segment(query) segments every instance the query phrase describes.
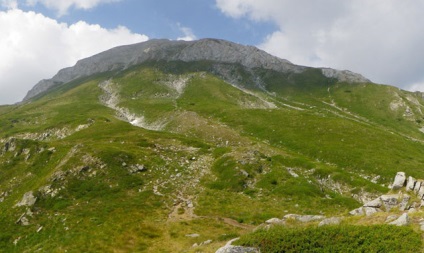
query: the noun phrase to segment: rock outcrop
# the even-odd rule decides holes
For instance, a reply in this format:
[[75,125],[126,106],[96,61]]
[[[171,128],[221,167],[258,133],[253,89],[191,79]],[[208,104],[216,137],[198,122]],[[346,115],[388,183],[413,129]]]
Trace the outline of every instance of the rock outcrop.
[[255,248],[249,247],[235,246],[229,245],[220,248],[215,252],[218,253],[257,253],[261,252],[259,250]]
[[37,199],[33,194],[33,193],[31,190],[23,195],[23,197],[20,202],[19,202],[15,205],[16,207],[23,206],[27,206],[29,207],[34,205]]
[[392,190],[397,190],[401,188],[405,185],[406,181],[406,176],[404,172],[398,172],[396,176],[395,177],[394,181],[392,185]]
[[[213,39],[203,39],[195,41],[188,41],[152,40],[136,44],[116,47],[88,58],[78,61],[75,66],[60,70],[53,78],[39,81],[27,94],[23,101],[28,100],[48,90],[52,87],[95,74],[113,71],[120,71],[145,62],[157,62],[162,61],[166,62],[179,61],[186,62],[207,61],[216,63],[231,64],[237,64],[249,69],[261,68],[284,73],[299,73],[311,68],[295,65],[288,61],[271,55],[255,47],[242,45],[223,40]],[[321,69],[323,75],[332,78],[348,82],[369,82],[369,80],[358,74],[348,71],[342,71],[326,68]],[[228,75],[228,68],[217,66],[213,71],[224,77],[229,77],[223,79],[231,79]]]
[[[383,195],[373,200],[366,203],[362,206],[349,212],[350,215],[364,215],[369,216],[377,212],[381,212],[385,211],[388,212],[392,209],[396,208],[401,211],[411,210],[415,210],[415,208],[420,207],[424,202],[424,183],[420,180],[418,180],[410,176],[406,180],[406,176],[404,172],[398,172],[395,177],[392,186],[389,188],[400,192],[396,194],[391,194]],[[416,195],[420,201],[411,203],[411,196],[404,192]],[[404,191],[402,191],[403,187],[405,188]]]
[[410,222],[410,221],[409,217],[407,213],[403,213],[400,217],[393,221],[388,224],[392,225],[401,226],[405,226],[409,224]]

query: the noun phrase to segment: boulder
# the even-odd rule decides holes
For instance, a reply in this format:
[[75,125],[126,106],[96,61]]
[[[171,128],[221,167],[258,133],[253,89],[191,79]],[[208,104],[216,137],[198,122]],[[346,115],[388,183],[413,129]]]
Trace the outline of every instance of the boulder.
[[407,213],[402,214],[399,218],[398,217],[395,221],[388,223],[391,225],[401,226],[405,226],[409,224],[410,220],[409,217]]
[[414,191],[417,195],[421,186],[422,181],[421,183],[421,181],[417,181],[415,184],[413,191]]
[[399,217],[396,215],[389,215],[388,217],[387,215],[385,222],[388,223],[393,221],[397,219]]
[[368,202],[362,206],[367,207],[380,208],[382,206],[382,202],[380,198],[377,198],[373,200]]
[[236,246],[229,245],[222,247],[218,249],[215,253],[257,253],[261,252],[257,249],[252,247],[248,247]]
[[420,187],[419,192],[418,190],[417,196],[421,199],[423,199],[424,195],[424,187]]
[[355,209],[349,212],[350,215],[356,216],[360,216],[364,215],[364,212],[363,207],[361,207],[356,209]]
[[284,224],[285,222],[284,220],[277,218],[272,218],[264,222],[267,224]]
[[392,185],[392,190],[397,190],[403,187],[404,185],[406,180],[406,176],[404,172],[398,172],[395,177],[394,181]]
[[407,181],[406,190],[407,191],[413,191],[416,183],[417,182],[416,179],[410,176],[409,176]]
[[384,206],[386,211],[391,211],[389,210],[397,206],[398,202],[399,195],[395,195],[397,194],[393,195],[382,195],[380,198],[383,203]]
[[320,226],[329,225],[339,225],[341,221],[341,218],[337,217],[330,217],[332,218],[327,218],[321,221],[318,225],[320,228]]
[[402,199],[399,205],[399,210],[402,211],[409,209],[409,205],[407,204],[409,204],[410,196],[405,194],[406,195],[403,195]]
[[34,197],[33,192],[31,191],[24,194],[22,200],[15,205],[16,207],[23,206],[27,206],[29,207],[34,205],[37,199],[38,198]]
[[319,221],[325,219],[326,217],[322,215],[304,215],[292,214],[288,214],[284,216],[284,219],[294,219],[301,222],[308,222]]
[[373,214],[378,212],[382,212],[382,210],[378,208],[370,207],[364,207],[363,209],[364,211],[366,216],[371,216]]

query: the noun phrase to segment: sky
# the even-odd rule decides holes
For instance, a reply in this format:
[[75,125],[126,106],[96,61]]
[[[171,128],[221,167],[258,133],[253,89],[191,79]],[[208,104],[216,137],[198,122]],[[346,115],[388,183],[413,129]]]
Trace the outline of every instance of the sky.
[[50,78],[62,68],[72,66],[79,60],[116,46],[141,42],[155,38],[165,38],[173,40],[192,40],[204,38],[220,38],[246,45],[252,45],[296,64],[317,67],[328,67],[357,72],[377,83],[393,85],[403,89],[424,91],[424,14],[424,0],[351,0],[347,1],[333,0],[57,0],[0,0],[0,104],[10,104],[20,101],[31,88],[40,80]]

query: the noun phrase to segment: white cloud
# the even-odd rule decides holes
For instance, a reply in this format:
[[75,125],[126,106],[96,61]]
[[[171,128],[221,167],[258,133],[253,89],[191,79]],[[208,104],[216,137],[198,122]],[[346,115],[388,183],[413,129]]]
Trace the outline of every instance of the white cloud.
[[0,12],[0,30],[2,34],[0,38],[0,53],[1,57],[0,66],[0,104],[13,103],[22,99],[30,88],[42,79],[52,77],[59,69],[74,65],[78,59],[90,56],[118,45],[135,43],[148,40],[147,36],[133,33],[124,27],[118,27],[110,30],[81,21],[74,24],[59,23],[55,20],[33,12],[25,12],[18,9]]
[[424,43],[424,33],[422,32],[424,0],[408,0],[404,1],[392,0],[352,0],[348,1],[332,0],[263,0],[259,1],[251,0],[216,0],[217,5],[223,13],[234,18],[246,18],[255,22],[270,21],[276,24],[279,29],[269,35],[259,47],[269,52],[298,64],[314,66],[325,66],[342,69],[348,69],[362,74],[376,82],[396,85],[407,89],[416,83],[420,83],[424,78],[424,73],[421,68],[424,64],[424,51],[422,47]]
[[30,6],[34,6],[38,3],[42,4],[48,8],[53,9],[57,11],[59,16],[65,15],[70,8],[83,9],[87,10],[88,9],[94,8],[96,6],[105,3],[118,2],[122,0],[26,0],[26,4]]
[[177,23],[178,29],[183,33],[183,37],[178,37],[177,40],[192,41],[197,39],[197,37],[194,33],[191,28],[185,27],[183,26],[179,23]]
[[1,0],[1,2],[0,6],[5,8],[8,9],[14,9],[18,7],[18,3],[17,0]]

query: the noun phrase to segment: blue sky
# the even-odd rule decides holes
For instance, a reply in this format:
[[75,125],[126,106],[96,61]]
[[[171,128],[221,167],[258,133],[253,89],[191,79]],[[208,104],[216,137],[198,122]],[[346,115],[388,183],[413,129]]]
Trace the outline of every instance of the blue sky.
[[0,0],[0,54],[3,58],[0,62],[0,104],[13,103],[21,100],[29,89],[42,79],[50,78],[62,68],[74,65],[78,60],[119,45],[141,42],[154,38],[180,39],[189,40],[205,38],[220,38],[247,45],[253,45],[272,54],[300,65],[346,69],[360,73],[374,82],[398,86],[403,89],[424,91],[424,49],[424,33],[422,32],[424,0],[351,0],[347,1],[333,0],[160,0]]

